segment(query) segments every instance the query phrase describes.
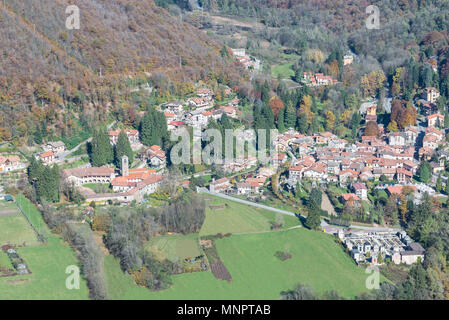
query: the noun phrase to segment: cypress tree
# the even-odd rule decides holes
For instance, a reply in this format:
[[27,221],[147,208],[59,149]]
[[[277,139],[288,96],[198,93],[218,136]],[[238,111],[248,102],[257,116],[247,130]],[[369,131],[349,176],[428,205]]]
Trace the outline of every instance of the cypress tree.
[[123,131],[121,131],[118,137],[117,144],[116,142],[115,149],[115,163],[118,168],[121,168],[121,160],[124,155],[128,157],[130,165],[133,161],[133,154],[129,140],[127,134]]
[[284,109],[284,126],[286,129],[293,128],[294,128],[297,120],[296,116],[296,112],[295,108],[291,102],[288,102],[285,108]]

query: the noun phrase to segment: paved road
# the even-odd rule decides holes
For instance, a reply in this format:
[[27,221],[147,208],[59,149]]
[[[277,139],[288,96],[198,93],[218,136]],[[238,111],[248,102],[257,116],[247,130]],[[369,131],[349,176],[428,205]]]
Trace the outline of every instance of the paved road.
[[[213,193],[209,191],[205,188],[198,188],[198,193],[203,193],[211,195],[222,198],[228,200],[233,201],[252,206],[279,213],[291,216],[295,216],[305,220],[305,216],[288,211],[275,208],[261,204],[241,199],[226,195],[218,193]],[[350,225],[349,228],[362,230],[373,232],[386,231],[398,231],[401,229],[378,227],[372,227],[364,226]],[[326,221],[322,220],[321,227],[325,229],[331,227]]]

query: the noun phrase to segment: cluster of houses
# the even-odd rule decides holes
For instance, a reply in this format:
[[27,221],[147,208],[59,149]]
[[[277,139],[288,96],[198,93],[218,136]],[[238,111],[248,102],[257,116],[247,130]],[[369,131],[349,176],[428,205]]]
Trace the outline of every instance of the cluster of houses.
[[42,147],[44,151],[40,153],[35,155],[36,160],[41,160],[44,165],[50,165],[54,163],[59,156],[66,152],[66,148],[65,144],[61,141],[58,141],[54,142],[48,142],[42,146]]
[[240,195],[244,195],[248,196],[261,194],[262,188],[265,184],[268,178],[272,176],[275,172],[274,169],[267,167],[263,167],[258,169],[256,173],[249,176],[245,178],[240,181],[235,181],[225,177],[217,180],[213,179],[209,186],[209,191],[215,193],[220,193]]
[[[424,128],[420,127],[410,126],[401,132],[394,132],[387,134],[383,134],[381,138],[374,136],[362,136],[360,141],[350,145],[346,140],[341,139],[329,132],[319,133],[308,137],[291,130],[277,137],[276,146],[278,150],[285,151],[290,149],[299,153],[299,158],[293,160],[289,169],[289,181],[291,185],[304,178],[311,178],[326,182],[338,182],[342,184],[358,180],[365,181],[377,179],[383,176],[390,180],[396,179],[399,183],[404,184],[410,183],[419,166],[419,161],[415,158],[416,148],[419,160],[430,160],[437,148],[445,139],[444,131],[437,128],[440,122],[445,120],[443,115],[436,114],[428,117],[428,127]],[[441,161],[433,166],[436,171],[443,169]],[[417,143],[422,139],[422,145]]]
[[165,169],[167,161],[165,151],[162,150],[161,146],[157,145],[153,145],[153,146],[140,152],[139,156],[140,160],[147,164],[152,168],[158,170]]
[[[105,167],[94,167],[67,169],[62,170],[61,175],[65,182],[69,185],[79,189],[88,202],[92,201],[102,203],[109,201],[127,203],[134,201],[141,202],[146,194],[150,194],[156,192],[162,181],[162,175],[156,173],[155,169],[140,168],[142,169],[129,169],[128,157],[122,156],[121,173],[119,176],[113,168]],[[88,184],[110,184],[114,192],[106,193],[96,193],[90,189],[82,186]]]
[[[186,125],[196,128],[202,129],[206,127],[211,119],[217,120],[221,118],[224,113],[229,117],[236,119],[240,113],[238,109],[239,99],[237,98],[230,100],[228,104],[214,108],[214,94],[210,89],[204,88],[197,89],[197,97],[188,100],[184,103],[179,101],[169,103],[162,105],[164,113],[167,122],[168,130],[175,130]],[[226,88],[224,93],[228,96],[232,93],[231,88]]]
[[345,233],[341,228],[337,233],[338,238],[342,241],[344,245],[349,251],[351,256],[356,263],[368,263],[376,265],[384,263],[389,258],[394,264],[405,264],[410,265],[419,261],[423,262],[425,252],[424,248],[418,243],[414,242],[404,231],[394,232],[396,231],[371,232],[361,231],[353,231]]
[[304,83],[309,86],[315,87],[316,86],[325,86],[332,85],[338,82],[338,80],[332,78],[332,76],[327,76],[322,73],[321,73],[304,72],[303,77],[303,83]]
[[[124,129],[125,133],[126,133],[131,146],[132,150],[136,150],[141,149],[142,145],[140,141],[139,131],[135,129]],[[115,130],[110,130],[108,134],[109,134],[109,138],[111,145],[115,145],[118,141],[118,137],[121,131],[121,129],[117,129]]]
[[237,49],[231,49],[235,59],[247,69],[255,70],[259,70],[261,65],[260,60],[257,59],[252,57],[246,54],[246,50],[243,48],[239,48]]

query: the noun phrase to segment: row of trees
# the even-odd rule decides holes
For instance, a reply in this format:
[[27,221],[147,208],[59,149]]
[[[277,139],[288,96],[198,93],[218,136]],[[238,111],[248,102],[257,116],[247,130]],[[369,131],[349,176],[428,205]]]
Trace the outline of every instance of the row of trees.
[[122,156],[126,155],[129,159],[129,163],[132,163],[134,159],[134,155],[127,135],[125,131],[121,130],[118,137],[115,146],[111,145],[108,133],[106,129],[102,128],[102,129],[94,131],[92,140],[89,145],[88,149],[92,166],[97,167],[102,166],[113,163],[119,168],[121,167],[121,160]]

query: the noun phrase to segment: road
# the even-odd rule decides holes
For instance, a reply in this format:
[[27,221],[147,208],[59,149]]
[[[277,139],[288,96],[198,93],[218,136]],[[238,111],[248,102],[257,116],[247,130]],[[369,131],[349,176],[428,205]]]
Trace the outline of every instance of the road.
[[[80,159],[84,156],[82,155],[75,156],[71,157],[67,157],[71,154],[76,151],[83,145],[91,141],[92,139],[92,137],[91,137],[86,140],[82,142],[72,149],[70,150],[65,151],[65,152],[58,155],[57,154],[56,162],[61,163],[67,160],[67,161],[72,160],[74,160],[72,161]],[[113,121],[112,123],[107,126],[107,130],[109,130],[111,129],[114,124],[115,126],[116,121]]]
[[[218,193],[214,193],[209,191],[205,188],[198,188],[198,193],[203,193],[211,195],[222,198],[226,200],[234,201],[240,203],[251,206],[267,210],[286,215],[293,216],[297,217],[301,219],[306,219],[306,217],[300,214],[295,213],[288,211],[275,208],[261,204],[241,199],[226,195]],[[401,229],[378,227],[372,227],[364,226],[350,225],[349,228],[363,230],[372,232],[389,231],[398,231]],[[321,227],[325,229],[331,227],[326,221],[322,220]]]
[[205,188],[198,188],[198,192],[207,194],[219,197],[228,200],[241,203],[243,204],[252,206],[279,213],[286,215],[293,216],[299,216],[295,213],[291,212],[271,207],[261,204],[241,199],[229,196],[223,194],[210,192]]

